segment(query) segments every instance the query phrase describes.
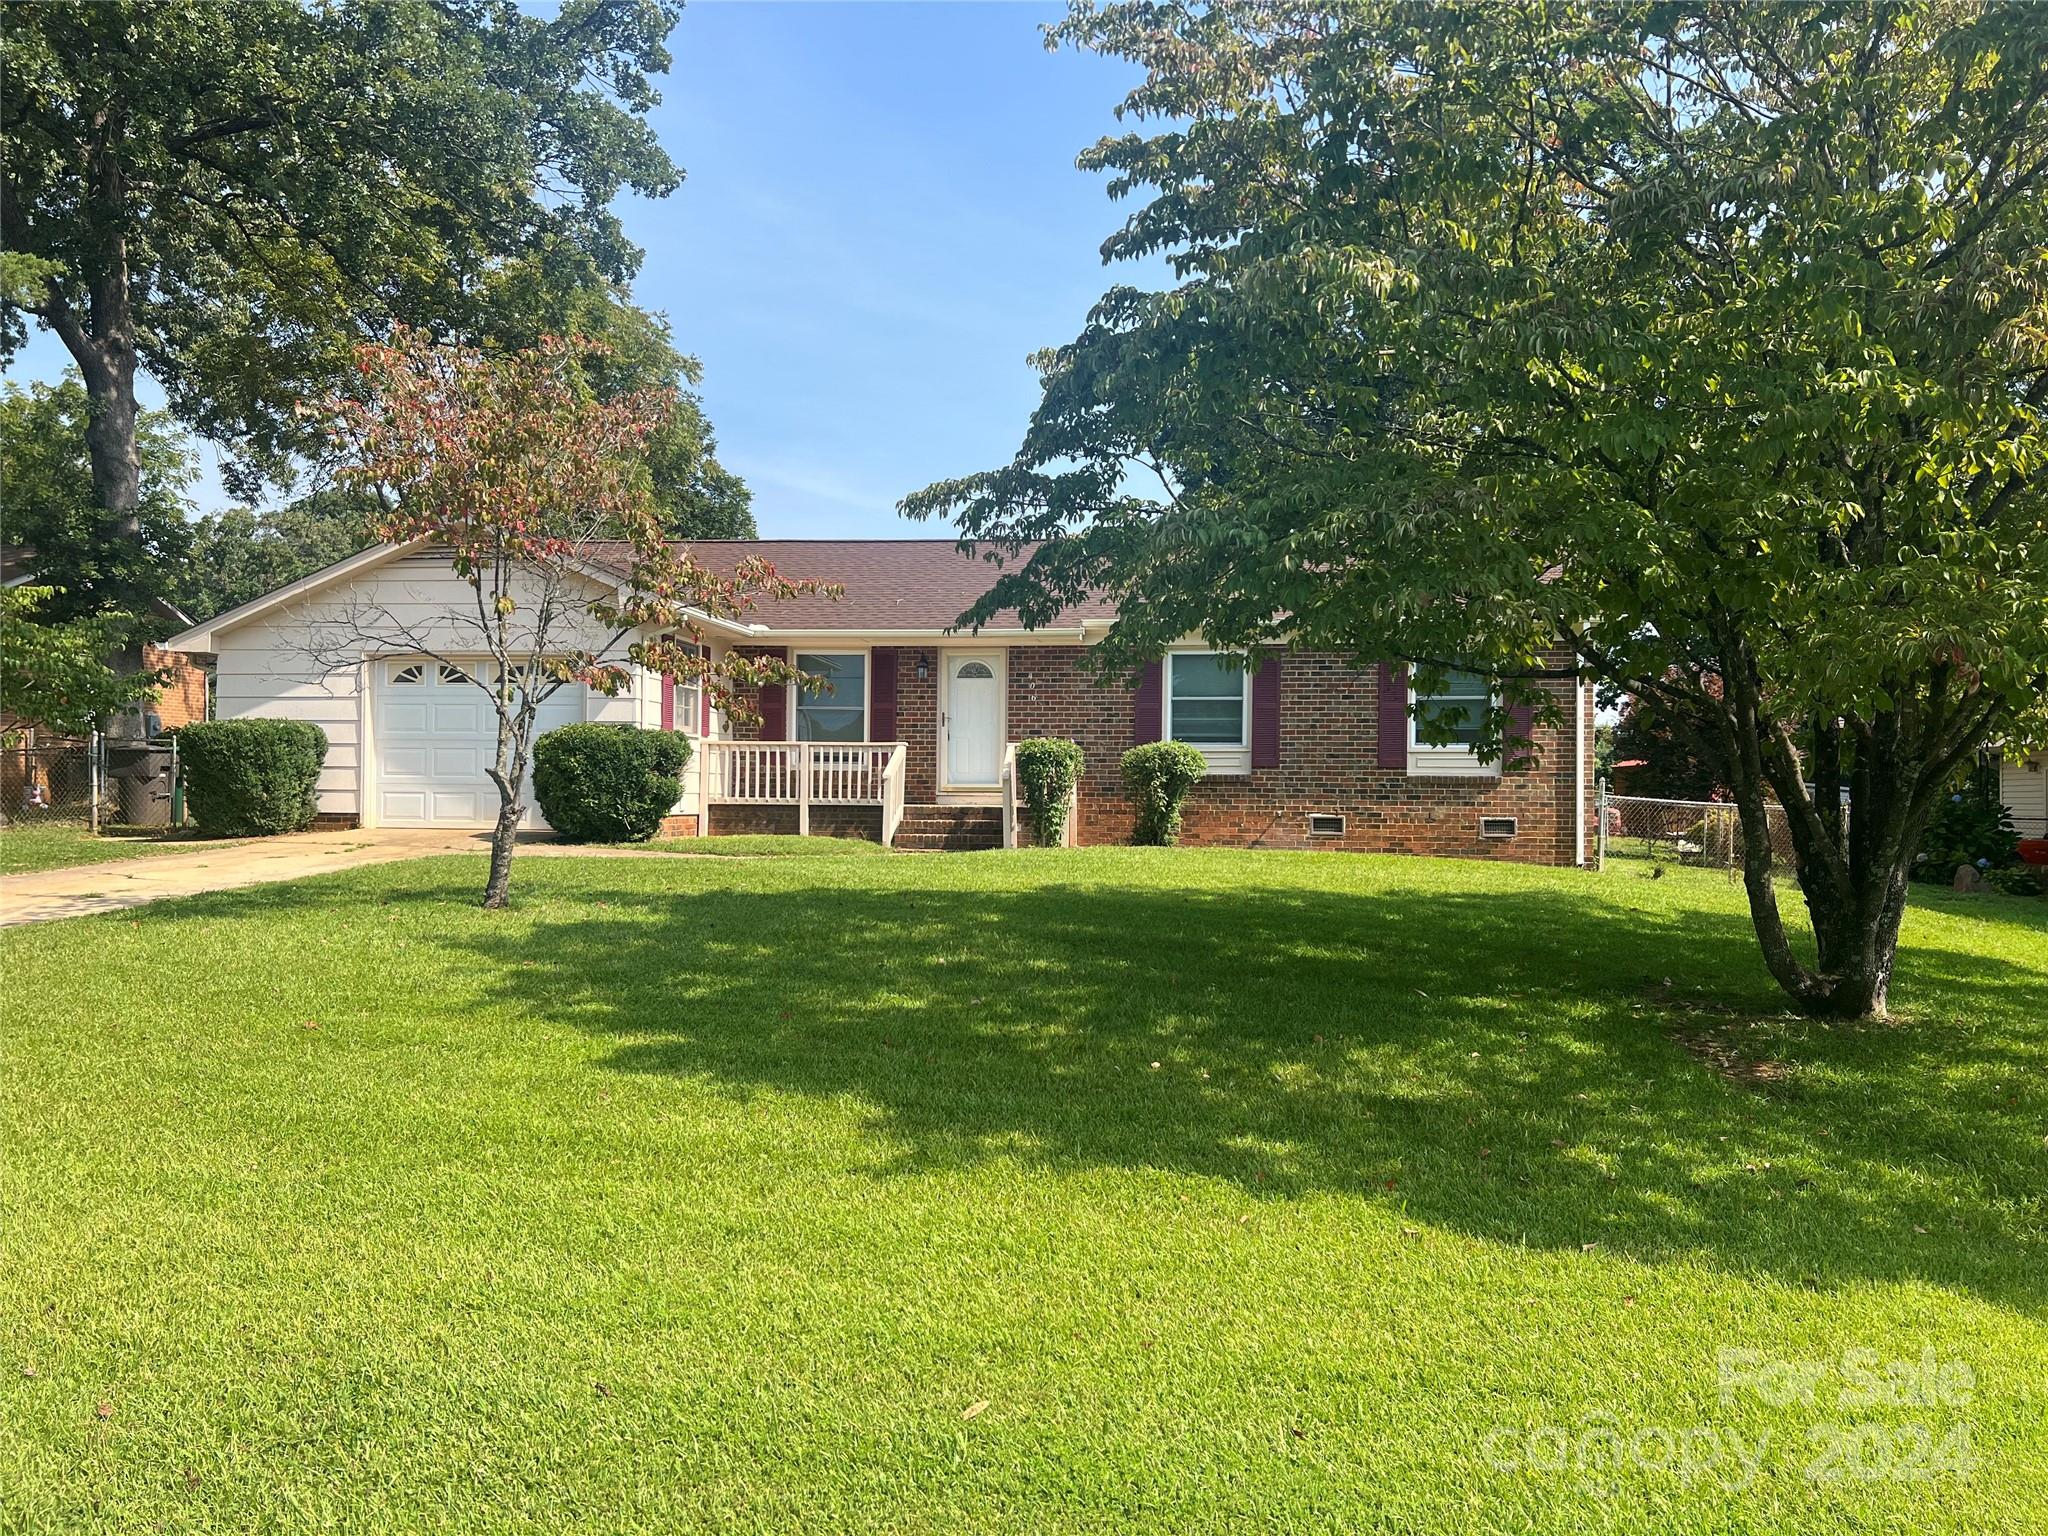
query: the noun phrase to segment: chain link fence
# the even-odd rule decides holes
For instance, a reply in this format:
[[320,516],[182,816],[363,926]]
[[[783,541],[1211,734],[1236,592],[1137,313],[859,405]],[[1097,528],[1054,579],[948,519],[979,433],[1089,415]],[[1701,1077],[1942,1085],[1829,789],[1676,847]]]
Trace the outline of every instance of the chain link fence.
[[[1739,812],[1734,804],[1607,795],[1603,786],[1599,809],[1599,856],[1602,869],[1612,860],[1631,860],[1738,871],[1742,868],[1745,843]],[[1792,868],[1794,852],[1786,816],[1781,806],[1766,807],[1774,862],[1782,869]]]
[[97,734],[81,738],[52,737],[40,733],[0,746],[0,825],[78,825],[95,831],[113,827],[167,827],[182,823],[182,802],[178,791],[176,749],[173,740],[111,738]]

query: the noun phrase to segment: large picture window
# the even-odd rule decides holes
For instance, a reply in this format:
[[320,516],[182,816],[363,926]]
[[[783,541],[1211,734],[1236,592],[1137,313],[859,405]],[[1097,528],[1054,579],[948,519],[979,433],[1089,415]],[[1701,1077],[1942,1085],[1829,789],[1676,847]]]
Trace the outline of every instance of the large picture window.
[[1411,745],[1421,748],[1472,749],[1479,741],[1492,693],[1487,679],[1473,672],[1449,671],[1441,687],[1429,694],[1416,694],[1417,707],[1412,723]]
[[1246,712],[1247,674],[1241,657],[1207,652],[1169,653],[1167,682],[1166,737],[1201,747],[1241,748],[1246,745]]
[[856,742],[865,741],[865,721],[867,657],[865,653],[797,653],[794,666],[810,680],[797,684],[796,737],[799,741]]

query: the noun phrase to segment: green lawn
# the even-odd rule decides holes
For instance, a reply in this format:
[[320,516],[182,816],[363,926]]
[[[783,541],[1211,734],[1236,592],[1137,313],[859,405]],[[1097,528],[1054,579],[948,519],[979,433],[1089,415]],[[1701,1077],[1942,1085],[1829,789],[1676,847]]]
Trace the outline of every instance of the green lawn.
[[[1718,875],[1585,874],[1329,855],[1087,850],[932,858],[523,861],[510,914],[478,912],[479,858],[433,859],[5,933],[0,1185],[0,1527],[49,1530],[1452,1532],[2023,1532],[2048,1522],[2048,905],[1931,895],[1910,914],[1893,1023],[1830,1029],[1785,1018],[1757,962],[1736,889]],[[1845,1396],[1845,1351],[1848,1371],[1906,1360],[1932,1401],[1866,1404]],[[1798,1362],[1828,1367],[1802,1396]]]
[[655,851],[733,857],[755,857],[860,858],[885,856],[889,851],[876,842],[852,838],[803,837],[762,834],[735,834],[704,837],[662,839],[620,846]]
[[193,833],[142,833],[96,836],[84,827],[52,824],[48,825],[17,825],[0,828],[0,874],[16,874],[88,865],[162,853],[187,852],[230,846],[224,842],[206,840]]

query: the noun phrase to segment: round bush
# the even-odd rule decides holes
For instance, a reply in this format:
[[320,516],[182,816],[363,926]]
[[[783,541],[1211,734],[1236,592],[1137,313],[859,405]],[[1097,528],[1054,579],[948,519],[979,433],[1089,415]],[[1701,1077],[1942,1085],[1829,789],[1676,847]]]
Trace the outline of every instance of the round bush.
[[560,837],[573,842],[630,842],[650,840],[679,797],[682,772],[691,752],[687,738],[679,734],[611,724],[577,723],[546,732],[535,742],[533,777],[535,796],[548,823]]
[[1140,844],[1171,845],[1178,840],[1183,805],[1189,791],[1206,773],[1207,761],[1199,750],[1185,742],[1162,741],[1131,748],[1120,761],[1125,792],[1138,813],[1134,841]]
[[189,814],[205,831],[228,836],[270,835],[300,831],[311,825],[316,815],[316,783],[329,744],[323,731],[308,722],[271,719],[238,719],[197,722],[175,733]]
[[1022,790],[1034,841],[1040,847],[1057,847],[1063,842],[1069,799],[1085,763],[1082,749],[1072,740],[1053,738],[1032,738],[1018,742],[1015,752],[1016,777]]

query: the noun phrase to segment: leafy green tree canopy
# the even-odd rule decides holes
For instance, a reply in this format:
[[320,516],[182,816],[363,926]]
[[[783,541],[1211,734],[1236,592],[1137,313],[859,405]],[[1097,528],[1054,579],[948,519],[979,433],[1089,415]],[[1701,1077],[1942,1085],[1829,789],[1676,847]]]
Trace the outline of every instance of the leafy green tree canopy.
[[103,0],[103,4],[10,6],[0,49],[0,155],[6,181],[0,189],[0,309],[10,324],[0,346],[20,340],[25,315],[53,330],[78,364],[94,406],[89,444],[97,499],[113,520],[131,526],[139,494],[134,379],[140,365],[165,388],[172,413],[258,471],[279,476],[311,437],[293,407],[346,375],[351,345],[403,321],[474,336],[492,331],[490,271],[503,262],[528,262],[558,291],[628,278],[639,259],[609,207],[621,189],[664,196],[680,178],[645,122],[678,8],[674,0],[571,0],[534,15],[508,0],[177,0]]
[[[969,537],[1052,541],[988,597],[1037,619],[1090,585],[1123,599],[1116,646],[1125,659],[1189,629],[1235,644],[1275,638],[1499,675],[1512,705],[1559,645],[1581,673],[1690,717],[1714,748],[1748,829],[1746,882],[1767,965],[1802,1007],[1852,1015],[1884,1007],[1910,858],[1936,797],[1988,736],[2040,737],[2048,640],[2047,390],[2048,31],[2034,7],[1944,0],[1897,4],[1306,4],[1223,0],[1199,8],[1139,1],[1077,7],[1055,36],[1144,66],[1123,115],[1152,128],[1104,140],[1082,158],[1142,201],[1104,255],[1166,254],[1182,280],[1171,292],[1109,291],[1076,341],[1042,357],[1045,393],[1014,463],[910,497],[912,513],[954,515]],[[1778,912],[1763,821],[1771,798],[1789,809],[1815,947],[1796,947]],[[1845,740],[1853,740],[1854,815],[1845,822],[1836,786]]]
[[119,710],[153,695],[163,680],[157,671],[118,672],[106,659],[127,644],[128,621],[120,615],[52,619],[53,590],[45,586],[0,587],[0,718],[36,724],[61,734],[81,734],[110,719]]
[[[172,595],[169,575],[186,557],[192,535],[186,521],[195,468],[185,437],[165,413],[143,412],[136,427],[140,475],[134,533],[124,533],[108,522],[95,498],[85,444],[89,405],[84,387],[73,377],[56,384],[7,385],[0,392],[0,495],[5,497],[0,534],[37,584],[53,589],[37,610],[43,620],[56,623],[83,616],[126,614],[151,626],[151,599]],[[158,632],[175,626],[156,620]]]

